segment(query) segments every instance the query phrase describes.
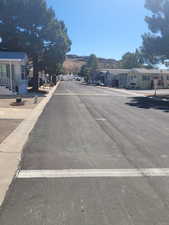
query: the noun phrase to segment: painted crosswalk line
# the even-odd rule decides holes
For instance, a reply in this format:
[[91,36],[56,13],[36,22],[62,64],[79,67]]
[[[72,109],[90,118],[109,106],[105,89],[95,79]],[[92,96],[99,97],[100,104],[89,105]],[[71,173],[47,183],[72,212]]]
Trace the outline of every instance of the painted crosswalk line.
[[18,172],[17,177],[18,178],[30,179],[31,178],[72,178],[91,177],[120,177],[168,177],[169,175],[169,168],[143,168],[141,169],[76,169],[56,170],[22,170]]

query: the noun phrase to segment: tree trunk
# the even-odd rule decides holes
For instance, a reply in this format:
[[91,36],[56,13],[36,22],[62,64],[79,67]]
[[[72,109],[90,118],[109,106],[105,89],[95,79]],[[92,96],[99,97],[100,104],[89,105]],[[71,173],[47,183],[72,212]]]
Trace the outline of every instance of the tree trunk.
[[56,75],[53,75],[52,77],[52,81],[55,86],[56,84]]
[[39,86],[38,83],[38,75],[39,77],[38,70],[38,56],[34,56],[33,59],[33,91],[37,91]]

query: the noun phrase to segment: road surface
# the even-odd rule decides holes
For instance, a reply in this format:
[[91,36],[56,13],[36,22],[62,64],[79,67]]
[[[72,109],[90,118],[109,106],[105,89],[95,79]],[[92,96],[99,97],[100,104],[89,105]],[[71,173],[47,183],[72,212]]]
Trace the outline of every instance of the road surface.
[[113,225],[169,225],[169,219],[169,112],[168,102],[162,102],[141,96],[107,88],[87,86],[77,82],[64,81],[60,85],[53,97],[46,107],[30,136],[29,140],[25,147],[21,167],[21,172],[13,183],[9,191],[0,211],[0,225]]

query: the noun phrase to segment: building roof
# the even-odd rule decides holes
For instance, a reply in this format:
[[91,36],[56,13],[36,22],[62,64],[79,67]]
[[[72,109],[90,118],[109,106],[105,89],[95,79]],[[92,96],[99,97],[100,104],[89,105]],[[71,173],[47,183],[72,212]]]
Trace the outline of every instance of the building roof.
[[0,51],[0,60],[3,61],[1,60],[6,61],[4,60],[11,61],[9,60],[14,61],[20,61],[26,59],[27,59],[27,54],[23,52],[14,52]]
[[156,74],[165,73],[169,74],[169,70],[165,70],[153,69],[137,68],[135,68],[131,70],[135,71],[139,73],[150,74]]
[[161,73],[165,74],[169,74],[169,70],[152,69],[141,68],[135,68],[131,69],[102,69],[98,70],[99,72],[106,73],[108,72],[114,75],[123,74],[128,73],[134,71],[140,74],[161,74]]

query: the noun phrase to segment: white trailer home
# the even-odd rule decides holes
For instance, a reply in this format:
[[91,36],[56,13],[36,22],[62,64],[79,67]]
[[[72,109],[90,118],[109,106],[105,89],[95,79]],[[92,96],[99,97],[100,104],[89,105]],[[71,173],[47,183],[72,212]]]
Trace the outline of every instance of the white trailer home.
[[26,94],[27,92],[28,81],[27,76],[28,75],[27,72],[26,67],[28,60],[27,54],[23,52],[12,52],[0,51],[0,87],[3,87],[8,89],[13,93],[17,91],[20,94]]
[[129,73],[128,72],[127,83],[127,88],[138,89],[150,89],[154,88],[154,79],[156,79],[159,81],[157,82],[158,88],[169,88],[169,71],[167,70],[149,69],[139,68],[135,68],[137,69],[131,69]]
[[169,70],[150,69],[140,68],[135,68],[133,69],[110,69],[98,70],[97,77],[97,78],[102,80],[106,86],[116,87],[120,88],[137,89],[153,89],[154,87],[154,81],[156,78],[157,82],[157,87],[160,88],[169,88]]

